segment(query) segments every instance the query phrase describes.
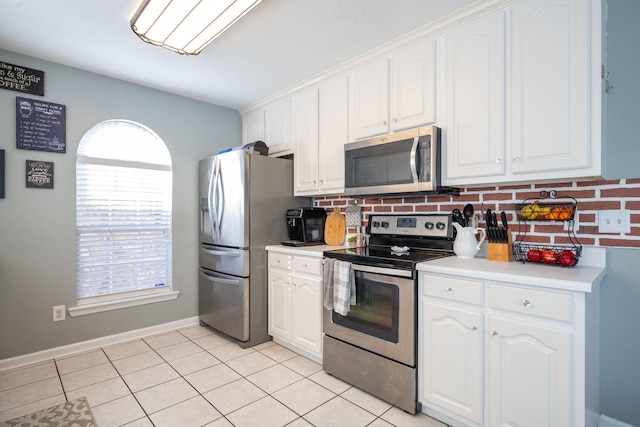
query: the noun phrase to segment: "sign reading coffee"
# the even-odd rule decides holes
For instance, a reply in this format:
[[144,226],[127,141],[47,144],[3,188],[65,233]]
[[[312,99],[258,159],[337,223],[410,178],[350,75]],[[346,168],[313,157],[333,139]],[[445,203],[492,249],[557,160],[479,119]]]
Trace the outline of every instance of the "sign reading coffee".
[[34,95],[43,96],[44,94],[44,72],[39,70],[32,69],[0,61],[0,88],[21,92]]
[[66,153],[66,109],[64,105],[20,97],[16,97],[16,144],[17,148],[62,153]]
[[26,160],[26,187],[33,188],[53,188],[53,177],[54,166],[53,162]]

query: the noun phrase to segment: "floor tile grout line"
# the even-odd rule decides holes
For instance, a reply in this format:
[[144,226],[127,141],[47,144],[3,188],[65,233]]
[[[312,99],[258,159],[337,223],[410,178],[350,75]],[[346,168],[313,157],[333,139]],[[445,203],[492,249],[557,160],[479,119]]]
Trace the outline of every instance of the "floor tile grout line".
[[[350,386],[338,393],[328,388],[324,385],[310,378],[322,370],[304,374],[283,364],[297,357],[305,357],[297,354],[295,354],[287,359],[279,360],[262,351],[279,344],[275,343],[257,350],[256,346],[250,347],[254,352],[259,353],[273,361],[274,365],[252,372],[246,376],[235,369],[227,363],[247,355],[245,354],[240,355],[224,361],[217,358],[210,350],[227,344],[221,344],[207,349],[193,340],[207,337],[207,335],[203,335],[192,338],[186,335],[180,329],[174,331],[187,340],[182,343],[190,342],[201,350],[215,358],[219,363],[224,365],[240,376],[238,380],[243,379],[247,381],[266,394],[258,400],[268,397],[270,397],[297,416],[292,422],[301,419],[312,424],[305,416],[331,401],[339,397],[367,412],[374,416],[372,423],[379,419],[392,425],[389,421],[383,419],[382,416],[392,410],[393,406],[385,410],[382,414],[378,415],[374,413],[345,397],[344,394],[354,386]],[[304,378],[330,392],[332,396],[330,399],[308,410],[304,414],[300,414],[275,397],[274,394],[284,389],[302,381]],[[301,378],[273,392],[269,392],[251,381],[246,377],[278,365],[296,374],[301,376]],[[165,358],[158,350],[173,345],[177,345],[181,343],[167,345],[156,348],[152,347],[146,339],[163,335],[165,334],[158,334],[148,337],[142,337],[139,340],[145,343],[155,354],[177,374],[179,378],[185,381],[197,394],[191,398],[200,397],[202,398],[222,416],[216,420],[223,418],[229,422],[231,422],[226,416],[242,409],[256,401],[244,405],[225,415],[199,391],[187,380],[186,376],[181,373],[171,363],[197,353],[186,354],[171,360]],[[117,369],[114,363],[115,361],[138,355],[139,353],[113,360],[111,358],[104,347],[100,347],[99,349],[116,372],[118,377],[125,385],[128,392],[135,400],[144,413],[144,416],[128,422],[132,422],[145,418],[153,425],[150,416],[144,408],[141,403],[124,378],[124,374]],[[59,383],[61,385],[65,401],[68,401],[68,393],[62,379],[62,375],[59,368],[57,359],[54,358],[50,360],[54,365]],[[190,399],[185,399],[153,413],[159,412]],[[187,374],[189,375],[207,368],[203,368]],[[123,342],[108,348],[126,344],[127,343]],[[104,380],[89,385],[97,384],[108,380]],[[284,350],[290,350],[285,347],[281,346]],[[211,390],[225,386],[223,385]],[[45,360],[41,363],[47,363]],[[144,367],[139,370],[148,368]],[[100,405],[107,403],[108,402],[104,402]],[[76,355],[68,355],[71,357]],[[216,335],[215,330],[213,333]]]
[[[120,379],[124,384],[130,394],[136,402],[145,415],[144,417],[141,417],[131,421],[129,423],[145,418],[154,426],[155,425],[150,418],[149,415],[135,394],[131,389],[129,385],[124,378],[111,359],[103,348],[101,349],[118,375]],[[111,402],[118,399],[123,398],[121,397],[110,401]],[[108,402],[103,402],[101,405],[106,403]],[[126,395],[122,397],[127,397]]]

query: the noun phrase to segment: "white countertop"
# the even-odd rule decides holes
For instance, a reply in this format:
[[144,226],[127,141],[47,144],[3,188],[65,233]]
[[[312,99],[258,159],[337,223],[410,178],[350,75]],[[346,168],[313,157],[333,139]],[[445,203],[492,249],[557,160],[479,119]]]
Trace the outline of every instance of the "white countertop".
[[550,288],[574,291],[589,292],[601,281],[605,274],[605,264],[606,250],[602,248],[589,248],[589,253],[585,255],[584,264],[582,257],[575,267],[564,267],[533,263],[489,261],[485,258],[462,259],[455,256],[424,262],[417,265],[417,271],[464,276],[487,280],[493,280],[505,282],[512,282]]
[[347,248],[348,246],[315,245],[309,246],[299,246],[299,247],[280,245],[269,245],[264,248],[268,251],[276,251],[293,255],[307,256],[314,257],[323,257],[323,252],[328,250],[343,249]]

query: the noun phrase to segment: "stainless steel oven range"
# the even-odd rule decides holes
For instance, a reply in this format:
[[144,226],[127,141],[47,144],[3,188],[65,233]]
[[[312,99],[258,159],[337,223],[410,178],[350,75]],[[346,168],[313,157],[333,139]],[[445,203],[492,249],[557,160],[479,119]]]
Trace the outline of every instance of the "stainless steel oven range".
[[369,243],[367,247],[324,251],[324,257],[350,262],[354,271],[356,296],[356,304],[350,306],[349,312],[343,316],[332,310],[323,310],[323,370],[412,414],[420,410],[417,395],[417,283],[416,264],[423,261],[453,255],[454,231],[451,216],[446,214],[382,215],[369,215]]

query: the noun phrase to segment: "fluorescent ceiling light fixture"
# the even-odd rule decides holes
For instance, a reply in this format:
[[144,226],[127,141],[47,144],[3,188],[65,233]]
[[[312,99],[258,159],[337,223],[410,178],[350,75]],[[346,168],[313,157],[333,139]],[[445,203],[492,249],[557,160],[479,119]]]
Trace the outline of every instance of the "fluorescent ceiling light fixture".
[[145,0],[131,21],[131,28],[141,39],[148,43],[167,48],[181,54],[196,55],[231,26],[259,4],[263,0]]

